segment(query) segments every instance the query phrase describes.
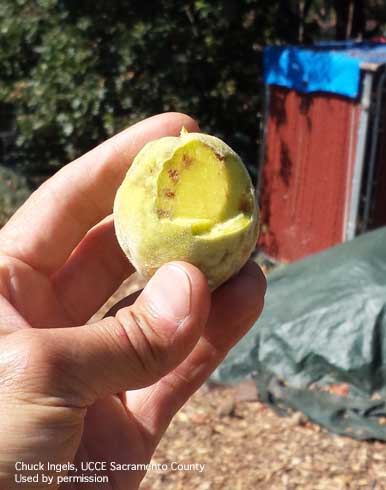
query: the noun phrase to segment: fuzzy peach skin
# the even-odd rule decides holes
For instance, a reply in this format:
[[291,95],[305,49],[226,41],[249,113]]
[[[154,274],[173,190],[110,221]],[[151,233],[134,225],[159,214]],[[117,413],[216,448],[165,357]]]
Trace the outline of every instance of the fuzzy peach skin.
[[146,278],[150,278],[161,265],[174,260],[182,260],[197,266],[206,276],[212,291],[240,270],[246,262],[255,246],[259,227],[258,213],[253,186],[247,171],[239,156],[223,141],[213,136],[182,130],[179,137],[165,137],[148,143],[136,157],[117,193],[114,204],[114,217],[117,237],[121,247],[137,270]]

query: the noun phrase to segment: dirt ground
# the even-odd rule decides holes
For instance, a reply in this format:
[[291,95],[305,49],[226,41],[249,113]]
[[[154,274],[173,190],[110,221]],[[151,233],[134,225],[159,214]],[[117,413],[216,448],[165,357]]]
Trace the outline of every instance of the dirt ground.
[[[149,471],[141,486],[141,490],[337,490],[386,490],[386,444],[379,442],[362,442],[328,433],[308,420],[300,413],[295,413],[290,417],[280,417],[268,407],[257,400],[256,390],[252,382],[247,381],[235,387],[216,387],[204,386],[178,413],[160,444],[152,460],[153,464],[165,465],[163,469]],[[120,290],[104,307],[95,318],[99,318],[121,298],[143,286],[135,276],[122,286]],[[178,470],[177,464],[190,465],[190,469]],[[200,465],[206,465],[200,473]]]
[[[290,417],[279,417],[269,408],[257,401],[248,383],[244,383],[241,387],[213,389],[204,386],[176,416],[155,454],[152,463],[167,464],[168,470],[150,471],[142,483],[141,490],[269,490],[377,490],[386,489],[386,445],[380,442],[361,442],[327,433],[318,426],[311,423],[300,413],[295,413]],[[205,464],[204,470],[199,473],[199,468],[179,471],[175,469],[175,463],[195,465]]]

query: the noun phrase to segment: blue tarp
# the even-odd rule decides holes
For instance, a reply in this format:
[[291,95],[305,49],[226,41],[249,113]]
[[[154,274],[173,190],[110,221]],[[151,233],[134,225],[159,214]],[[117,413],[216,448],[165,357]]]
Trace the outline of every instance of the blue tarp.
[[290,46],[267,46],[264,51],[264,80],[266,84],[282,86],[305,93],[322,91],[354,98],[358,96],[360,89],[360,66],[362,62],[386,63],[386,44],[376,43],[326,43],[309,48]]

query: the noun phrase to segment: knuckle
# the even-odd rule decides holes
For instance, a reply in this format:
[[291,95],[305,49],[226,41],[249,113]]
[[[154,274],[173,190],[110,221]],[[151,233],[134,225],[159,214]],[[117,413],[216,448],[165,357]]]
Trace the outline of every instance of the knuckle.
[[50,360],[50,353],[46,344],[42,341],[42,337],[36,330],[30,329],[23,329],[10,334],[5,340],[6,344],[1,350],[0,360],[1,386],[3,390],[18,387],[22,389],[42,382],[49,372]]
[[167,348],[169,344],[167,340],[159,334],[146,316],[138,312],[134,312],[132,308],[125,308],[118,311],[115,317],[123,334],[127,340],[129,348],[129,357],[134,358],[137,362],[142,371],[152,378],[157,379],[163,375],[167,370],[168,361]]

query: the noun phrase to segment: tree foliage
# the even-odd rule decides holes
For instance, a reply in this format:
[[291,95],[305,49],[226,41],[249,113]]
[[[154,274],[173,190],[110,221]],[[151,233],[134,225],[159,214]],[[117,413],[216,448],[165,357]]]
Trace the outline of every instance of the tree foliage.
[[15,107],[17,131],[15,158],[31,172],[48,172],[85,151],[125,126],[152,114],[171,110],[182,111],[197,117],[203,129],[224,138],[239,150],[252,165],[256,164],[257,117],[260,90],[259,45],[272,38],[275,9],[254,0],[214,2],[207,0],[180,2],[173,0],[140,1],[76,0],[1,0],[0,5],[0,31],[1,35],[0,70],[1,75],[0,100]]
[[333,8],[333,0],[279,0],[273,3],[262,0],[188,0],[181,2],[166,0],[0,0],[0,120],[0,128],[13,125],[10,114],[14,114],[16,136],[12,153],[6,152],[7,160],[22,165],[24,172],[50,174],[59,166],[83,153],[127,125],[150,115],[165,111],[183,111],[197,118],[203,130],[223,138],[238,151],[248,164],[252,174],[256,170],[261,94],[261,46],[265,43],[310,41],[320,28],[316,21],[318,12],[327,5],[329,9]]

